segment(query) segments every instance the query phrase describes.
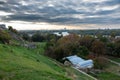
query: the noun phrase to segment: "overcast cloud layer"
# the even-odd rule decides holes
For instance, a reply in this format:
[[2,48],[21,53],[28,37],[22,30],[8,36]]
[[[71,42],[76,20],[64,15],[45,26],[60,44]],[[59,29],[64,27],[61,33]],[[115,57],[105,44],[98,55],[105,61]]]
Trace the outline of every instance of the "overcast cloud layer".
[[45,22],[59,24],[65,25],[66,24],[84,24],[119,24],[120,22],[120,0],[0,0],[0,20],[3,21],[20,21],[37,22]]

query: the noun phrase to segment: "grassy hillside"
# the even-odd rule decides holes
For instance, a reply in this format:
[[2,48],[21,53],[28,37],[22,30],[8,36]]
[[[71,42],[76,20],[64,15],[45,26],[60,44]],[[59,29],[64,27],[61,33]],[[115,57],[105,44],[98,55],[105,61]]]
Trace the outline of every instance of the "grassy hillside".
[[44,55],[40,55],[44,52],[43,46],[44,48],[44,43],[42,44],[38,44],[41,46],[37,47],[40,49],[34,49],[36,50],[31,49],[23,48],[25,47],[16,46],[12,46],[8,45],[0,44],[0,80],[92,80],[92,79],[80,73],[81,74],[77,73],[77,74],[72,71],[70,70],[72,69],[67,69],[61,66],[56,62],[48,58],[43,56]]

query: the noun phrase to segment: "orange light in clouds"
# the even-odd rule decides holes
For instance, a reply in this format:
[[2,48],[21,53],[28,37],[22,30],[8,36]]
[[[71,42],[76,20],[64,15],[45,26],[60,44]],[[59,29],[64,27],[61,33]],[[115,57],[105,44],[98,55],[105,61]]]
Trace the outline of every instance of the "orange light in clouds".
[[37,22],[31,22],[17,21],[13,21],[9,22],[0,22],[0,24],[6,24],[6,26],[11,26],[16,29],[19,30],[50,30],[54,29],[55,30],[67,28],[65,29],[82,29],[80,30],[89,29],[109,29],[107,28],[112,29],[120,29],[120,24],[87,24],[73,25],[57,25],[44,22],[39,23]]

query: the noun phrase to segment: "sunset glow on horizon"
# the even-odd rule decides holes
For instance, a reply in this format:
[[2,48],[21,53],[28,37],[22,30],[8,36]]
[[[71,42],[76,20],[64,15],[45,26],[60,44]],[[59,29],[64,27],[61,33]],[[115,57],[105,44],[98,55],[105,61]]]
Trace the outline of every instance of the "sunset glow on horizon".
[[7,26],[5,27],[11,26],[16,29],[19,30],[55,30],[70,29],[77,30],[78,29],[82,30],[91,29],[120,29],[120,25],[115,24],[117,25],[113,24],[115,25],[108,25],[98,24],[100,25],[96,24],[88,24],[74,25],[60,25],[45,23],[44,22],[38,23],[25,22],[19,21],[13,21],[11,22],[4,22],[0,23],[0,24],[4,24]]

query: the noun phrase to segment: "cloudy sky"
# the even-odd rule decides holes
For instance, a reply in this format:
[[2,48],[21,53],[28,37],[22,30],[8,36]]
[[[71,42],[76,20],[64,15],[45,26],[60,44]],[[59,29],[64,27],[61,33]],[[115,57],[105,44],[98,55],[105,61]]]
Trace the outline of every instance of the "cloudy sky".
[[12,25],[14,27],[18,29],[62,29],[65,27],[67,27],[69,29],[89,29],[108,28],[120,28],[120,0],[0,0],[0,23],[4,23],[8,25]]

